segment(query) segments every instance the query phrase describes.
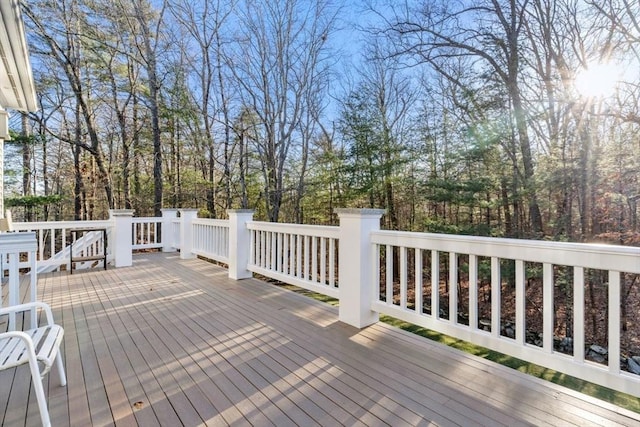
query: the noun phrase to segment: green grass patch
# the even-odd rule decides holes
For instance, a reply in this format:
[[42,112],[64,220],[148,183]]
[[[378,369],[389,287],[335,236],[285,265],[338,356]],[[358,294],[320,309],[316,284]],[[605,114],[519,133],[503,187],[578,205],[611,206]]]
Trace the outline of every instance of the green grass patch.
[[[483,358],[524,373],[568,388],[613,404],[640,414],[640,399],[630,395],[601,386],[513,357],[443,334],[382,314],[380,321],[395,327],[448,346]],[[279,285],[282,287],[333,306],[338,306],[339,302],[337,299],[291,285]]]

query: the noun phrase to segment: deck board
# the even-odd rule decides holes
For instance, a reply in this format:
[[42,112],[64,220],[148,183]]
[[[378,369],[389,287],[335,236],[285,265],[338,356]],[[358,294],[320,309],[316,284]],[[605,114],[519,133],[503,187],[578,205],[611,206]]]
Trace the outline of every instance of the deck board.
[[[60,387],[55,369],[44,379],[53,426],[170,426],[231,425],[278,426],[479,425],[638,425],[640,416],[614,406],[441,345],[381,323],[359,330],[338,322],[336,308],[255,279],[230,281],[225,269],[198,259],[180,260],[176,254],[136,254],[132,268],[50,273],[39,277],[39,296],[51,304],[56,318],[65,328],[63,351],[68,380],[68,387]],[[27,367],[0,372],[0,425],[36,426],[40,421]]]

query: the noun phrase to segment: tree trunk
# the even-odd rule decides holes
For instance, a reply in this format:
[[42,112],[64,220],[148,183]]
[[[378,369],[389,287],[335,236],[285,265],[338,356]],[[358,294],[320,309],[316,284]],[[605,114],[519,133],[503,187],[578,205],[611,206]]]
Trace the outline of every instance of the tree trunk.
[[76,104],[75,114],[76,118],[75,135],[75,143],[72,148],[73,153],[74,165],[74,220],[82,220],[82,204],[83,182],[80,163],[82,150],[81,137],[82,139],[81,129],[79,125],[81,116],[79,104]]
[[[154,216],[161,216],[162,203],[163,197],[162,162],[162,150],[160,129],[158,99],[158,82],[156,74],[155,57],[150,62],[148,69],[149,77],[149,106],[151,117],[153,141],[153,165],[154,199],[153,208]],[[148,54],[155,55],[149,49]]]
[[[28,196],[32,194],[31,187],[31,137],[29,128],[28,117],[25,113],[21,116],[22,132],[21,138],[22,140],[22,188],[23,186],[22,192],[23,196]],[[27,218],[26,221],[31,221],[31,218]]]
[[248,161],[248,152],[247,155],[247,159],[245,160],[246,143],[245,140],[246,138],[244,129],[243,128],[238,136],[239,142],[239,178],[241,190],[241,209],[248,209],[248,198],[246,180],[246,173]]
[[[140,143],[139,120],[139,101],[137,95],[134,93],[132,105],[132,118],[133,136],[132,140],[133,168],[133,190],[132,199],[137,201],[137,204],[139,204],[141,192],[140,171]],[[136,203],[132,202],[132,207],[136,209]]]
[[502,206],[504,214],[504,220],[505,234],[507,237],[511,237],[514,235],[513,230],[513,222],[512,218],[508,192],[508,186],[506,178],[503,177],[501,180],[501,192]]
[[[48,146],[46,138],[42,138],[42,163],[43,185],[44,195],[48,197],[51,193],[49,178],[48,165]],[[43,220],[48,222],[49,218],[49,204],[45,204],[43,208]],[[39,136],[43,134],[43,132],[39,132]]]
[[162,143],[161,138],[159,96],[160,82],[157,75],[157,62],[155,46],[152,45],[152,39],[158,38],[158,33],[152,34],[149,27],[149,18],[143,9],[140,1],[134,1],[134,8],[136,16],[143,39],[143,43],[144,63],[147,73],[149,94],[147,100],[151,121],[151,128],[153,144],[153,185],[154,189],[153,210],[154,216],[161,216],[161,212],[163,199],[162,158]]
[[516,85],[512,84],[510,89],[513,105],[520,148],[520,152],[522,159],[524,174],[524,182],[523,184],[528,201],[529,209],[529,220],[533,232],[537,235],[541,235],[543,231],[542,220],[542,216],[540,211],[534,179],[534,169],[530,141],[527,128],[527,123],[523,106],[519,90]]

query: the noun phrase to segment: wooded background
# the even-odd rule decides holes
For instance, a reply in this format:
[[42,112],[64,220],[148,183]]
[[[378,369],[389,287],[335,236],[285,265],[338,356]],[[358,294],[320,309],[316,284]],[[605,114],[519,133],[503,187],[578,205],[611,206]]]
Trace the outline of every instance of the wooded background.
[[[415,0],[401,6],[372,1],[355,3],[326,0],[28,0],[22,4],[41,111],[11,120],[16,136],[6,149],[7,191],[14,215],[30,220],[104,219],[109,208],[133,208],[138,216],[159,215],[161,207],[199,207],[201,216],[224,217],[227,208],[253,208],[259,220],[335,224],[335,207],[386,208],[383,227],[393,229],[579,241],[602,241],[639,245],[638,204],[640,192],[640,3],[636,0]],[[609,63],[604,76],[583,74]],[[588,76],[586,89],[577,84],[582,75]],[[609,90],[591,91],[610,80]]]

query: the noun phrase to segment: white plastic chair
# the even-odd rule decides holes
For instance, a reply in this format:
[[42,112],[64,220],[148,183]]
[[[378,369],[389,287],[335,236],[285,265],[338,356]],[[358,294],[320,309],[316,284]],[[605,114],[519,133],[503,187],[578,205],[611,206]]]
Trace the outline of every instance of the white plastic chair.
[[[51,425],[43,386],[42,379],[50,370],[55,359],[57,366],[61,386],[66,386],[66,377],[59,349],[64,332],[62,327],[54,323],[50,307],[41,301],[0,308],[0,317],[16,313],[39,309],[44,311],[46,319],[46,325],[23,331],[11,331],[0,333],[0,370],[9,369],[27,363],[29,364],[43,427],[47,427]],[[40,370],[39,362],[44,367]]]

